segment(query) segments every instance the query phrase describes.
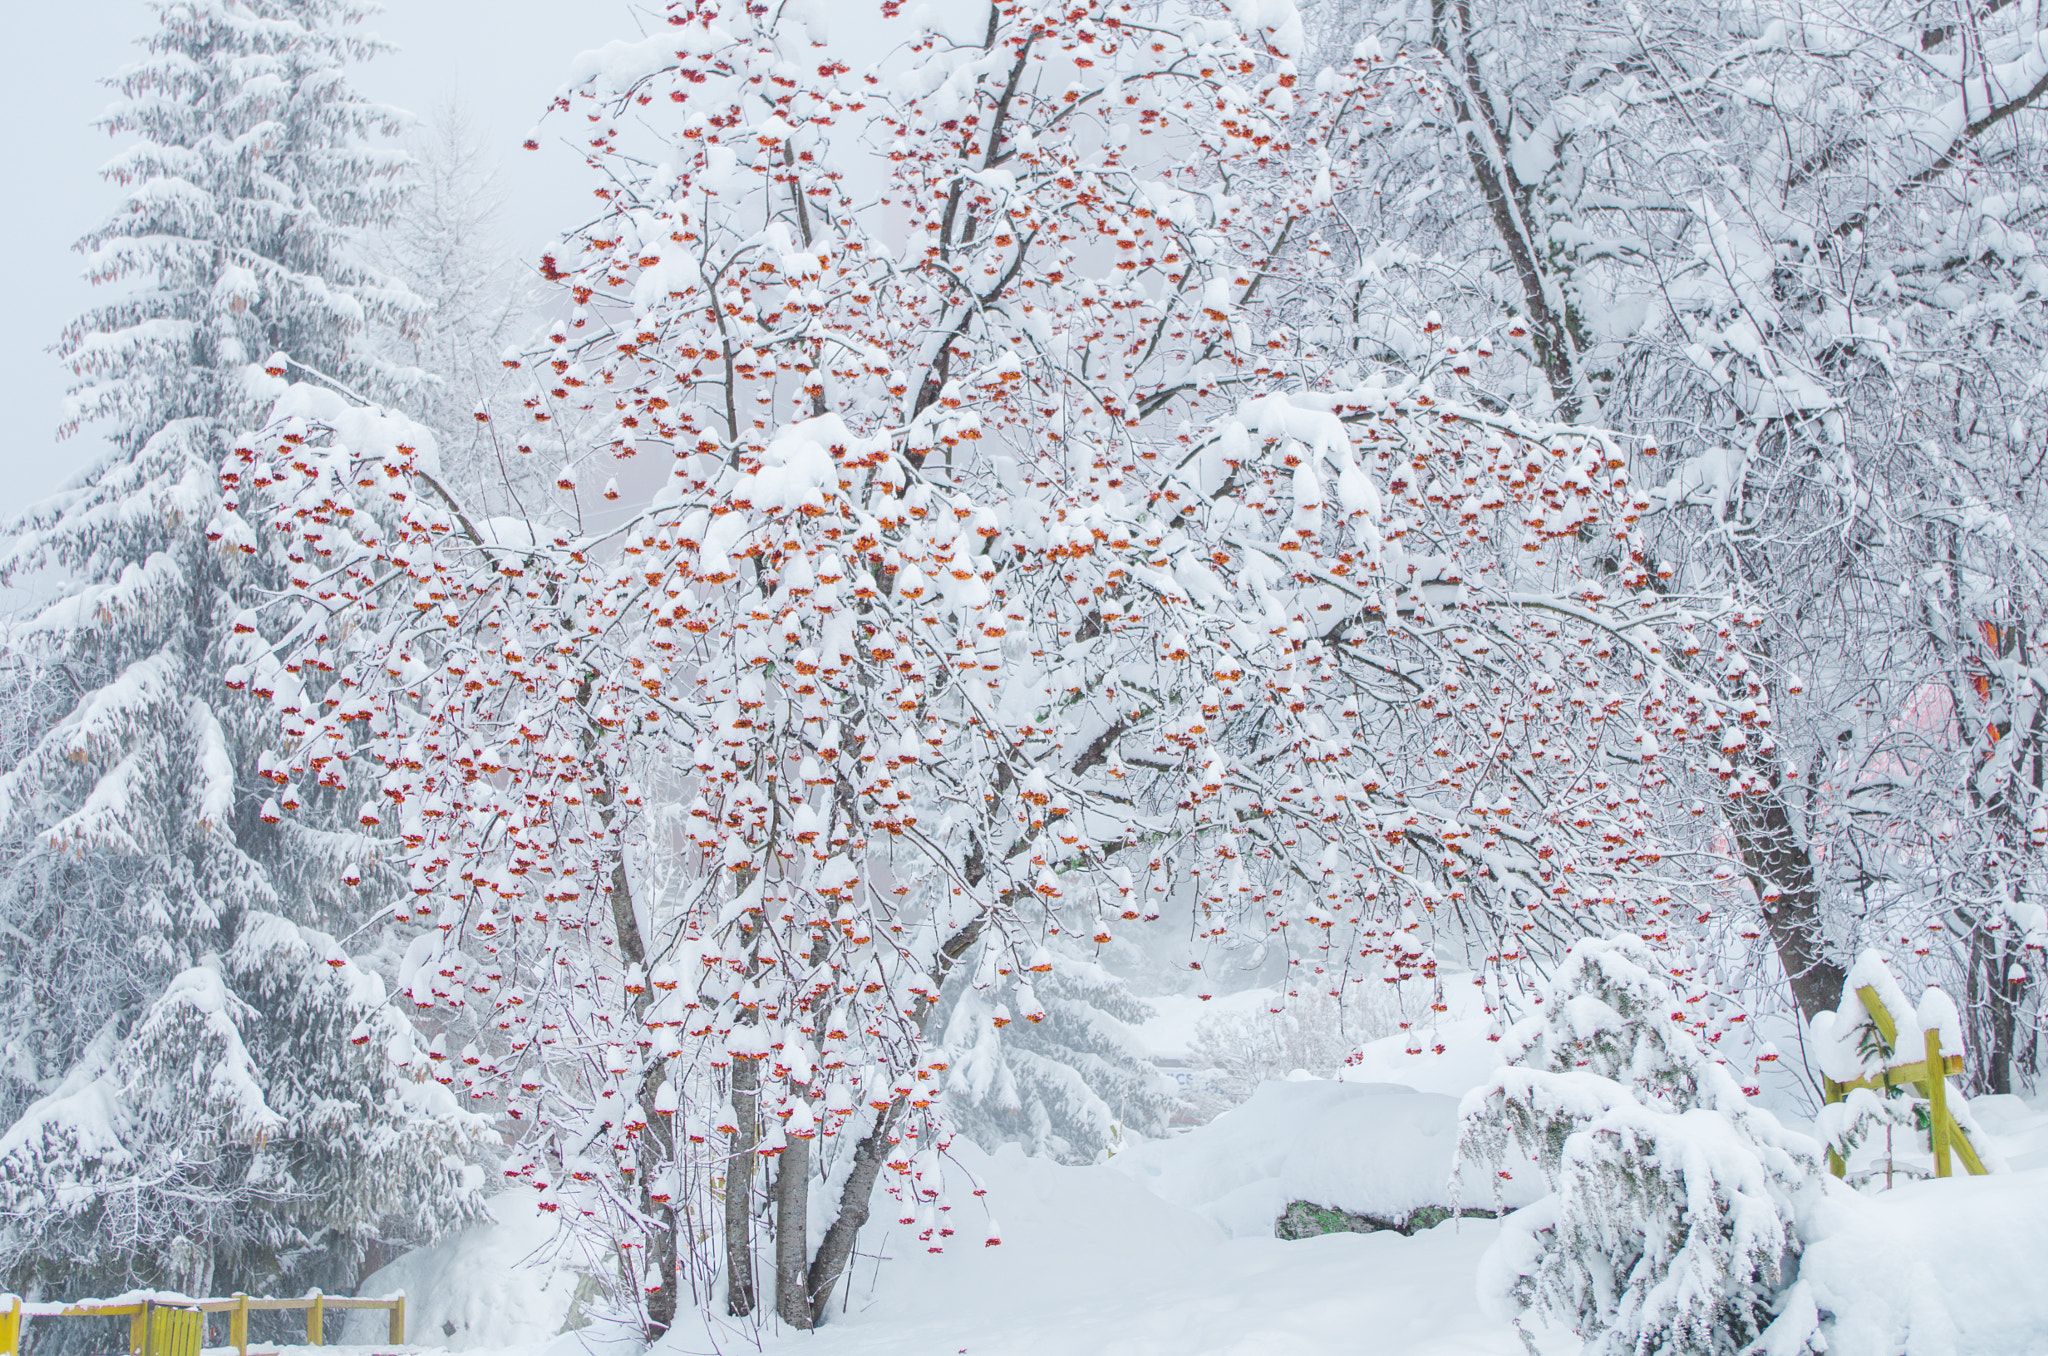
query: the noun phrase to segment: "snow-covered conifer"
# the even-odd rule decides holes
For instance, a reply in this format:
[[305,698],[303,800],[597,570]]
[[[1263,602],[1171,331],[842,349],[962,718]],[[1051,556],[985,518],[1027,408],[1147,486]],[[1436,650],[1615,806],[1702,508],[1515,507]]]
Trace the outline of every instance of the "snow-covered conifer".
[[[1679,1356],[1735,1356],[1772,1324],[1774,1299],[1792,1278],[1800,1245],[1796,1223],[1817,1195],[1836,1186],[1823,1170],[1820,1146],[1749,1102],[1739,1084],[1689,1029],[1684,995],[1670,981],[1669,962],[1633,937],[1588,938],[1575,944],[1544,988],[1536,1013],[1509,1033],[1503,1051],[1515,1063],[1464,1100],[1461,1155],[1509,1172],[1539,1170],[1551,1194],[1510,1216],[1483,1267],[1482,1285],[1501,1314],[1516,1319],[1535,1351],[1617,1356],[1653,1351]],[[1773,1336],[1772,1352],[1808,1350],[1789,1328],[1813,1319],[1810,1305]]]
[[952,1065],[948,1078],[952,1123],[986,1150],[1008,1141],[1068,1163],[1090,1163],[1112,1151],[1125,1132],[1146,1135],[1164,1132],[1177,1099],[1148,1056],[1135,1030],[1153,1011],[1104,966],[1082,956],[1046,956],[1047,968],[1031,977],[1032,1012],[964,984],[953,987],[933,1023]]
[[358,972],[330,934],[353,929],[393,883],[340,760],[322,757],[301,777],[285,775],[275,714],[302,721],[356,680],[325,661],[324,639],[286,664],[263,648],[258,618],[290,580],[323,574],[338,541],[377,529],[355,515],[348,488],[299,477],[325,528],[310,545],[257,535],[237,511],[250,486],[220,472],[235,430],[264,415],[284,374],[367,393],[390,390],[394,373],[360,347],[369,318],[411,303],[351,256],[357,233],[389,215],[402,158],[371,143],[401,117],[354,94],[345,67],[377,50],[355,0],[178,0],[159,4],[142,59],[119,74],[107,129],[132,138],[104,172],[123,191],[119,207],[82,242],[92,278],[115,295],[67,330],[62,350],[76,377],[73,417],[102,425],[113,451],[17,523],[6,574],[60,579],[60,594],[17,627],[14,642],[59,678],[0,781],[0,831],[10,848],[0,913],[29,946],[5,948],[8,986],[69,990],[32,1038],[13,1047],[14,1078],[37,1094],[0,1135],[0,1277],[49,1293],[111,1291],[136,1283],[257,1289],[351,1281],[369,1243],[420,1237],[468,1210],[475,1190],[460,1164],[473,1129],[441,1088],[418,1089],[382,1056],[396,1035],[377,980]]

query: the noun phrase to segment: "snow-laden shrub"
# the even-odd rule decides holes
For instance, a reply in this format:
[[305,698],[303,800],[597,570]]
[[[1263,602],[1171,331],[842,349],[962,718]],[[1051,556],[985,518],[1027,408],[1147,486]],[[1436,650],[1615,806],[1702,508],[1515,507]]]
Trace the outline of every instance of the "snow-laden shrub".
[[1197,1022],[1188,1051],[1191,1064],[1210,1073],[1189,1095],[1197,1116],[1205,1121],[1246,1102],[1263,1082],[1283,1079],[1296,1070],[1331,1077],[1362,1043],[1396,1033],[1405,1015],[1402,995],[1376,983],[1342,1003],[1326,995],[1305,991],[1276,1010],[1263,1003],[1250,1010],[1227,1009],[1206,1015]]
[[[1517,1324],[1533,1352],[1730,1356],[1751,1346],[1772,1323],[1774,1297],[1791,1280],[1801,1244],[1795,1221],[1829,1187],[1820,1146],[1749,1102],[1733,1077],[1687,1029],[1683,1005],[1657,955],[1636,938],[1611,938],[1577,943],[1546,987],[1536,1015],[1517,1025],[1507,1038],[1510,1066],[1464,1100],[1460,1157],[1486,1161],[1502,1174],[1520,1170],[1533,1157],[1551,1190],[1536,1204],[1511,1214],[1481,1273],[1488,1303]],[[1809,1308],[1771,1336],[1773,1353],[1805,1351],[1816,1319]]]

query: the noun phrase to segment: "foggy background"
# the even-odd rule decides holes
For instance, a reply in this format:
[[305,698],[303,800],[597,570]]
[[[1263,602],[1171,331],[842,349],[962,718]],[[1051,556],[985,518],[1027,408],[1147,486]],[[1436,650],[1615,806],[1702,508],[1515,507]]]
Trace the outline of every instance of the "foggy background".
[[[101,82],[142,55],[134,43],[154,26],[153,11],[143,0],[91,0],[69,5],[19,3],[8,6],[8,41],[20,60],[16,76],[0,84],[0,124],[14,129],[0,144],[0,182],[12,186],[0,211],[0,250],[12,277],[0,316],[0,521],[55,490],[103,452],[104,444],[90,426],[62,443],[56,438],[69,377],[51,350],[64,326],[95,301],[72,244],[114,208],[118,194],[97,172],[123,144],[92,125],[116,96]],[[410,111],[426,131],[440,108],[458,102],[495,158],[507,207],[498,233],[522,258],[536,258],[545,242],[581,221],[592,206],[580,159],[561,144],[568,122],[551,121],[539,153],[520,149],[580,51],[641,34],[645,18],[621,0],[391,0],[368,27],[401,50],[352,70],[350,79],[366,97]]]

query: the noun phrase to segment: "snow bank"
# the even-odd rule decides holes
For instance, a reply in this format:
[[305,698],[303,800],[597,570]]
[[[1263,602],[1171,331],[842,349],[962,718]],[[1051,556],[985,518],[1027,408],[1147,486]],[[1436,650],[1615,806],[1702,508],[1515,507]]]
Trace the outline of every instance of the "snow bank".
[[2008,1174],[1909,1183],[1876,1197],[1837,1193],[1817,1208],[1788,1306],[1807,1302],[1834,1316],[1828,1332],[1830,1356],[2025,1356],[2048,1352],[2048,1289],[2039,1278],[2040,1259],[2048,1254],[2048,1168]]
[[[1012,1145],[990,1156],[959,1140],[954,1155],[990,1189],[986,1200],[1002,1221],[1002,1246],[980,1247],[978,1218],[955,1220],[965,1244],[932,1257],[907,1230],[869,1226],[849,1304],[816,1333],[769,1335],[763,1349],[775,1356],[1051,1356],[1263,1356],[1381,1350],[1412,1356],[1518,1356],[1522,1348],[1509,1327],[1478,1314],[1472,1281],[1478,1256],[1498,1231],[1491,1220],[1456,1221],[1407,1239],[1393,1233],[1332,1235],[1293,1243],[1262,1237],[1229,1240],[1212,1221],[1149,1193],[1141,1181],[1111,1165],[1072,1168],[1025,1156]],[[694,1356],[752,1349],[740,1333],[696,1330],[665,1338],[651,1356]],[[969,1199],[953,1212],[966,1216],[976,1203]]]
[[[575,1299],[578,1276],[554,1254],[557,1221],[535,1207],[535,1193],[524,1191],[499,1194],[487,1203],[494,1221],[470,1226],[432,1246],[409,1252],[365,1279],[358,1293],[371,1296],[406,1294],[409,1344],[458,1351],[542,1344],[561,1332]],[[354,1344],[383,1342],[387,1317],[382,1310],[350,1311],[344,1342]]]
[[[1424,1205],[1494,1209],[1494,1180],[1483,1170],[1468,1167],[1453,1184],[1452,1160],[1458,1137],[1457,1099],[1391,1084],[1302,1080],[1264,1084],[1245,1105],[1182,1137],[1137,1145],[1114,1158],[1111,1165],[1143,1182],[1160,1197],[1203,1216],[1232,1238],[1272,1237],[1275,1220],[1291,1201],[1302,1200],[1387,1220],[1402,1219]],[[1513,1209],[1536,1199],[1542,1180],[1533,1168],[1501,1183],[1503,1204]]]
[[1193,994],[1147,996],[1142,999],[1154,1011],[1154,1016],[1135,1030],[1152,1058],[1184,1059],[1189,1056],[1197,1025],[1204,1019],[1222,1015],[1235,1017],[1263,1014],[1276,995],[1272,989],[1256,988],[1204,1000]]
[[1413,1035],[1397,1034],[1364,1044],[1338,1076],[1344,1083],[1398,1083],[1419,1092],[1440,1093],[1455,1099],[1490,1080],[1505,1058],[1496,1028],[1485,1016],[1472,1016],[1443,1021]]

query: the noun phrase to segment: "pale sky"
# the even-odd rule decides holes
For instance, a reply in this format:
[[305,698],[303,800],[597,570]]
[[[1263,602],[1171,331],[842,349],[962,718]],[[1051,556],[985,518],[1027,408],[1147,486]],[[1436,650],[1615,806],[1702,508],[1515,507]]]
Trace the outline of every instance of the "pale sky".
[[[69,4],[9,4],[8,39],[17,56],[16,75],[0,85],[0,182],[8,188],[0,216],[0,255],[10,266],[0,325],[0,459],[0,519],[53,491],[98,451],[90,431],[60,444],[55,438],[67,376],[48,349],[64,325],[93,301],[70,245],[116,203],[115,191],[95,173],[119,146],[91,125],[113,96],[99,81],[136,58],[133,41],[152,25],[144,0],[88,0]],[[626,0],[387,0],[387,10],[370,25],[401,51],[357,70],[354,83],[369,97],[408,109],[425,120],[451,98],[464,105],[478,131],[499,151],[508,204],[505,241],[532,256],[551,235],[589,214],[589,185],[576,158],[556,143],[535,154],[519,149],[579,51],[642,31]]]

